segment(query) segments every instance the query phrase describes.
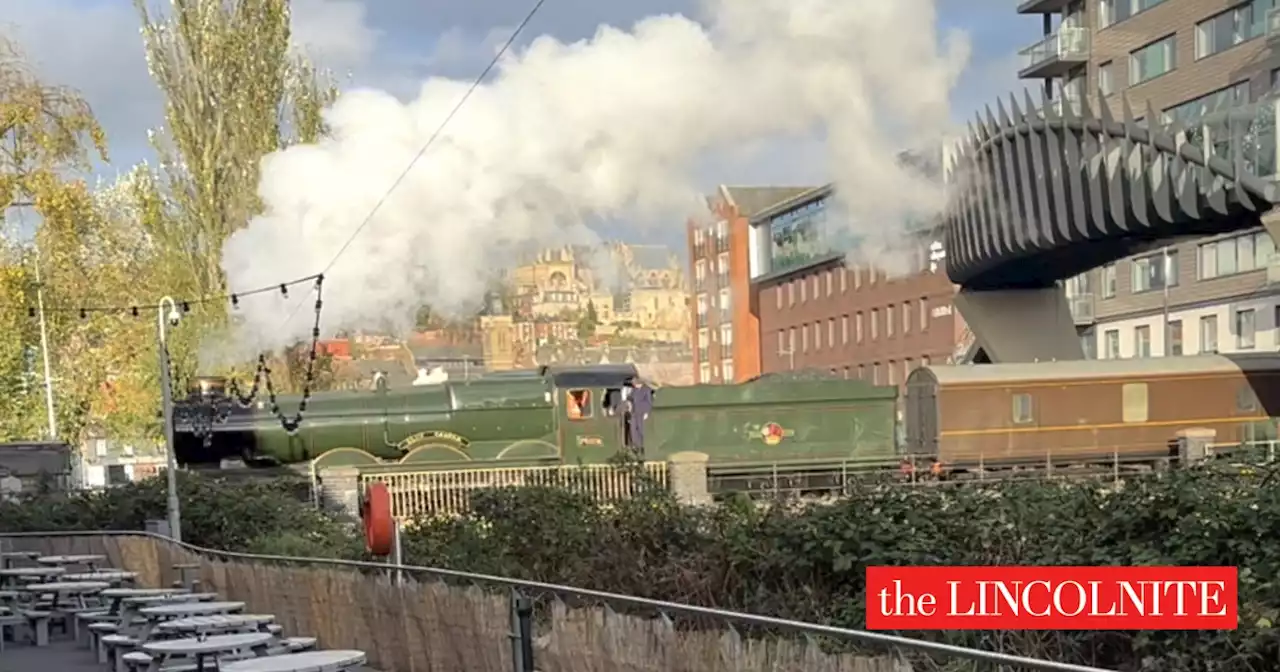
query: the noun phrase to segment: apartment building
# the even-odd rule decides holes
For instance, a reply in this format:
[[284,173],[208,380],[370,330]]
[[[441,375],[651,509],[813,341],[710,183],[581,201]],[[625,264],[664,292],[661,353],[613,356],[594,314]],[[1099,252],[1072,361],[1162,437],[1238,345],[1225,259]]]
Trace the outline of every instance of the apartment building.
[[810,190],[806,187],[738,187],[721,185],[707,200],[709,217],[690,220],[687,225],[691,277],[693,281],[693,299],[690,303],[693,327],[691,340],[695,381],[701,383],[725,383],[738,382],[760,375],[759,319],[752,309],[749,276],[748,235],[752,216],[776,203]]
[[833,191],[830,185],[801,193],[752,217],[749,245],[751,281],[759,318],[761,372],[766,373],[814,369],[880,384],[902,384],[915,366],[949,362],[963,336],[963,325],[952,305],[955,288],[945,274],[943,245],[929,232],[921,232],[915,258],[918,272],[889,277],[878,267],[847,265],[844,251],[850,249],[849,241],[833,240],[834,228],[827,226],[826,215]]
[[[1161,123],[1177,122],[1190,130],[1186,137],[1223,156],[1240,149],[1214,135],[1213,124],[1227,111],[1274,106],[1280,74],[1280,21],[1276,0],[1088,0],[1022,0],[1018,13],[1042,15],[1043,38],[1023,51],[1020,78],[1043,82],[1057,105],[1105,104],[1118,115],[1122,94],[1137,115],[1149,107],[1159,114]],[[1261,228],[1204,239],[1176,240],[1068,281],[1066,289],[1087,355],[1099,357],[1132,357],[1279,349],[1280,292],[1273,239]],[[1258,173],[1275,173],[1275,152],[1265,152],[1269,159],[1251,163]],[[1275,144],[1275,128],[1258,132],[1258,145]]]

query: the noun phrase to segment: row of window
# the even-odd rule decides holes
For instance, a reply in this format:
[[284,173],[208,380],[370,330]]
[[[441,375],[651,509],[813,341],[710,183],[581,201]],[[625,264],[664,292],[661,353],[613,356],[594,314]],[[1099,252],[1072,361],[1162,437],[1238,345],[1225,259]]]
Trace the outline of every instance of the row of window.
[[[1168,324],[1168,351],[1165,355],[1176,356],[1187,354],[1211,354],[1219,351],[1219,315],[1207,315],[1199,318],[1199,352],[1186,352],[1184,347],[1183,320],[1171,320]],[[1239,309],[1233,315],[1233,330],[1236,350],[1253,350],[1257,345],[1257,309]],[[1134,357],[1152,357],[1152,334],[1150,325],[1140,325],[1133,328]],[[1110,359],[1121,359],[1120,329],[1104,330],[1104,357]],[[1280,305],[1274,309],[1274,324],[1280,325]]]
[[705,242],[717,241],[722,241],[726,239],[728,234],[728,226],[727,222],[723,220],[719,220],[714,226],[695,228],[693,232],[693,241],[695,246],[700,246]]
[[697,383],[711,383],[719,381],[729,383],[734,382],[734,368],[732,359],[726,359],[714,364],[708,362],[704,359],[700,366]]
[[[779,353],[809,352],[811,343],[814,351],[822,350],[825,337],[826,348],[849,345],[850,340],[850,315],[841,315],[839,319],[838,340],[837,344],[837,317],[820,320],[799,325],[799,350],[797,350],[797,327],[777,331]],[[911,333],[914,319],[911,302],[904,302],[899,309],[893,305],[870,310],[865,326],[869,327],[869,341],[874,342],[883,337],[887,339],[895,337],[895,326],[900,323],[902,335]],[[853,315],[853,342],[861,344],[864,340],[864,313],[860,311]],[[917,302],[920,331],[927,331],[930,317],[927,300],[922,299]],[[950,306],[946,306],[946,314],[950,313]]]
[[[777,286],[774,291],[776,308],[781,309],[825,297],[832,297],[837,291],[841,294],[847,293],[851,288],[855,291],[861,290],[864,286],[870,288],[887,281],[888,276],[875,268],[843,267],[837,267],[799,276]],[[941,255],[936,261],[932,255],[943,253],[931,251],[927,269],[931,272],[938,272]]]
[[[1207,280],[1265,269],[1275,253],[1274,241],[1266,231],[1256,231],[1199,245],[1196,251],[1196,276],[1198,280]],[[1175,287],[1179,284],[1180,265],[1178,250],[1168,249],[1162,252],[1130,260],[1131,292],[1135,294]],[[1101,270],[1102,298],[1115,298],[1118,287],[1117,263],[1105,265]]]
[[[871,365],[860,364],[855,367],[845,365],[839,372],[834,367],[828,371],[833,375],[842,375],[844,379],[868,380],[875,385],[897,385],[901,382],[905,382],[910,373],[916,366],[916,361],[911,358],[906,358],[900,361],[888,360],[883,363],[874,361]],[[919,361],[919,366],[926,367],[931,364],[929,356],[922,356]]]
[[[1276,0],[1251,0],[1197,22],[1194,33],[1194,58],[1198,60],[1212,56],[1266,33],[1266,13],[1276,5]],[[1177,34],[1169,34],[1130,52],[1128,61],[1130,86],[1138,85],[1177,69]],[[1225,102],[1243,104],[1248,102],[1248,83],[1239,83],[1166,110],[1162,115],[1166,120],[1176,118],[1185,123],[1193,123],[1195,118]],[[1099,29],[1165,0],[1100,0]],[[1098,88],[1105,97],[1117,91],[1112,60],[1099,64],[1096,75]]]

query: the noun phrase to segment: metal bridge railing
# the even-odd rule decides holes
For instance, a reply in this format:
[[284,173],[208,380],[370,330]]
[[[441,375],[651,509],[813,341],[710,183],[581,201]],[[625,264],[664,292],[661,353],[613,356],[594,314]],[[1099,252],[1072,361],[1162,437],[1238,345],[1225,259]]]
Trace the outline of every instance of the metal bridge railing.
[[53,555],[104,554],[114,566],[139,573],[140,585],[162,585],[180,577],[175,565],[198,564],[202,588],[246,604],[254,613],[271,613],[287,631],[316,637],[321,648],[359,649],[368,653],[370,666],[383,670],[465,669],[471,672],[615,670],[621,672],[718,670],[740,672],[802,670],[809,672],[1005,672],[1013,669],[1058,672],[1108,672],[1100,669],[899,636],[661,601],[640,597],[428,567],[225,552],[177,542],[157,534],[129,531],[0,533],[0,544]]

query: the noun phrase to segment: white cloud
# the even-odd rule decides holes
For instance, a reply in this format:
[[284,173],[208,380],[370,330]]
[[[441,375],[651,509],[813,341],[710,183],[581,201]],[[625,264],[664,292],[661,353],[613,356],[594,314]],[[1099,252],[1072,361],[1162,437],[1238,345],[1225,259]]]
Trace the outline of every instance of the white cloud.
[[365,5],[358,0],[294,0],[292,7],[292,22],[293,40],[313,58],[325,67],[337,70],[346,70],[365,66],[371,60],[382,32],[369,24]]

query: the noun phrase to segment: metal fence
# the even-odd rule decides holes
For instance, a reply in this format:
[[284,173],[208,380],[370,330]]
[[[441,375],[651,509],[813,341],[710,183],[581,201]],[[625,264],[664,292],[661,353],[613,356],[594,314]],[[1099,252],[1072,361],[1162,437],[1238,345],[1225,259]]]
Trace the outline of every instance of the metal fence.
[[646,671],[723,672],[888,672],[1041,670],[1051,672],[1107,672],[1099,669],[898,636],[658,601],[646,598],[434,568],[336,560],[232,553],[182,544],[159,535],[142,532],[91,531],[0,534],[0,541],[17,549],[54,554],[102,553],[116,566],[139,573],[140,582],[158,585],[178,578],[177,564],[198,564],[203,587],[244,603],[255,613],[272,613],[288,631],[317,637],[322,648],[358,648],[369,653],[370,664],[387,672],[466,669],[470,672],[641,672]]
[[521,467],[498,467],[404,472],[364,473],[360,475],[361,485],[376,481],[385,483],[391,496],[392,515],[399,520],[407,520],[423,516],[448,516],[465,514],[470,508],[471,495],[482,490],[505,487],[550,486],[567,489],[591,496],[602,504],[615,502],[629,497],[642,480],[658,487],[667,487],[668,465],[664,462],[647,462],[632,469],[610,464]]

